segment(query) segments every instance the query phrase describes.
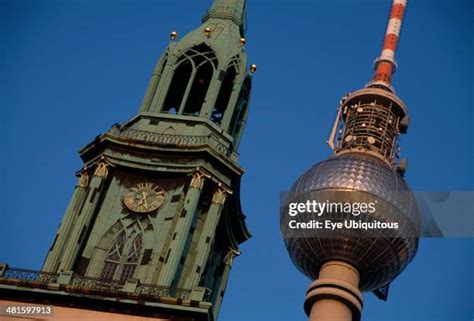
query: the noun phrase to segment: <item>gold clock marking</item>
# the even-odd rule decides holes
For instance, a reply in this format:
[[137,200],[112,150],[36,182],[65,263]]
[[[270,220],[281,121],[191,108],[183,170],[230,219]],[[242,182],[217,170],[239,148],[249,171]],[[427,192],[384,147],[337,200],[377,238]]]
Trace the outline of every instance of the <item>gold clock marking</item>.
[[124,197],[123,201],[126,207],[132,211],[140,213],[148,213],[153,211],[160,207],[163,204],[165,196],[165,192],[163,188],[157,184],[145,182],[142,182],[131,188]]

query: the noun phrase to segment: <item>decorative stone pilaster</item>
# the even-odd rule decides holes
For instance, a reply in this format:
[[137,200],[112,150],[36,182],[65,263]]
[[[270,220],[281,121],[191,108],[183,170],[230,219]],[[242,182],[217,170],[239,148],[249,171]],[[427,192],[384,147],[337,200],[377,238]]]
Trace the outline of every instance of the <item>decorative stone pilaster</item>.
[[205,180],[208,176],[197,170],[193,175],[186,195],[183,208],[171,236],[171,241],[167,252],[162,270],[158,279],[158,285],[170,286],[178,270],[179,263],[184,253],[183,253],[187,239],[190,233],[190,229],[195,217],[203,186]]
[[202,190],[205,178],[207,177],[206,175],[198,171],[197,171],[192,175],[192,179],[190,184],[190,188],[194,188],[197,189]]
[[215,302],[213,308],[214,320],[216,320],[218,315],[228,281],[229,276],[232,266],[234,258],[240,255],[241,253],[231,248],[230,247],[223,260],[224,265],[222,275],[220,279],[219,284],[216,290],[214,301]]
[[228,266],[232,266],[234,258],[238,256],[240,256],[241,252],[239,251],[237,251],[231,248],[230,247],[225,257],[224,258],[224,263]]
[[106,162],[102,161],[98,163],[96,169],[94,173],[94,177],[95,176],[102,178],[106,178],[108,174],[108,165]]
[[87,166],[86,168],[85,166],[84,171],[81,172],[80,175],[77,186],[80,187],[84,188],[88,187],[89,183],[89,175],[87,171],[86,172]]
[[210,254],[211,246],[214,240],[216,230],[225,201],[228,193],[222,187],[218,187],[213,194],[212,203],[209,209],[198,243],[196,251],[196,257],[190,274],[186,280],[184,287],[187,288],[192,288],[198,285]]
[[79,253],[82,244],[83,238],[86,233],[98,204],[104,185],[103,183],[107,177],[109,172],[109,165],[106,163],[104,157],[96,166],[93,177],[90,183],[86,199],[82,208],[78,213],[71,231],[69,234],[65,248],[59,268],[59,272],[68,271],[72,269]]
[[227,192],[223,189],[219,187],[220,188],[217,188],[213,196],[212,203],[212,204],[216,204],[216,205],[221,207],[224,205],[226,198]]
[[89,184],[89,179],[88,168],[86,166],[79,175],[79,179],[70,202],[67,208],[59,229],[41,270],[48,272],[57,272],[59,263],[59,259],[65,250],[65,247],[69,240],[71,232],[76,224],[75,223],[77,217],[77,213],[82,209],[87,191],[87,188]]

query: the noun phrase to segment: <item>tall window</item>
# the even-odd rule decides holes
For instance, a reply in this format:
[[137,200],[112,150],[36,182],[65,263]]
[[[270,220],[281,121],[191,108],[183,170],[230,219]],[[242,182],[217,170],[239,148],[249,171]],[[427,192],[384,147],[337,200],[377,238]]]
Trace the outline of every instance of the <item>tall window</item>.
[[177,66],[166,97],[162,110],[163,112],[172,113],[179,113],[198,116],[204,102],[214,72],[217,68],[217,58],[211,48],[204,44],[201,44],[186,51],[177,61]]
[[122,229],[116,236],[112,245],[107,254],[101,274],[101,279],[108,280],[117,280],[124,283],[127,279],[132,277],[138,264],[142,249],[142,233],[136,224],[134,224],[126,229]]

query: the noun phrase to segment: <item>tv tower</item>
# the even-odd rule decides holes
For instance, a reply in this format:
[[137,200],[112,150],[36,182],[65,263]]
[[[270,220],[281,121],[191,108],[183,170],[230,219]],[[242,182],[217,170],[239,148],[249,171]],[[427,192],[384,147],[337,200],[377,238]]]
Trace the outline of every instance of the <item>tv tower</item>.
[[[318,163],[302,175],[294,184],[285,202],[307,198],[353,203],[376,199],[378,210],[374,213],[359,214],[357,220],[364,223],[379,222],[398,222],[398,228],[387,231],[372,229],[342,229],[323,232],[304,228],[296,233],[285,232],[289,218],[284,206],[281,215],[283,237],[291,259],[300,271],[313,280],[307,292],[304,307],[310,321],[341,321],[360,320],[363,303],[362,292],[373,291],[380,298],[386,300],[389,285],[407,266],[417,254],[420,219],[413,193],[403,178],[406,168],[406,159],[399,158],[398,136],[407,132],[409,121],[407,108],[401,99],[393,92],[391,78],[396,69],[395,55],[407,0],[394,0],[391,10],[382,51],[374,63],[375,74],[371,81],[363,88],[347,95],[341,100],[336,119],[328,141],[334,157]],[[305,213],[300,219],[343,221],[349,217],[338,212],[324,212],[321,216]]]

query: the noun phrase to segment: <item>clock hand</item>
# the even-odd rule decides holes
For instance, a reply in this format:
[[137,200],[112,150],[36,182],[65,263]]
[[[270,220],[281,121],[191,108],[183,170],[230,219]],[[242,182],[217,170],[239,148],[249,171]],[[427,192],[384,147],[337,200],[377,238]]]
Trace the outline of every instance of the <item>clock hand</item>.
[[142,200],[144,203],[145,210],[149,209],[148,208],[147,197],[147,193],[143,191],[142,194]]

